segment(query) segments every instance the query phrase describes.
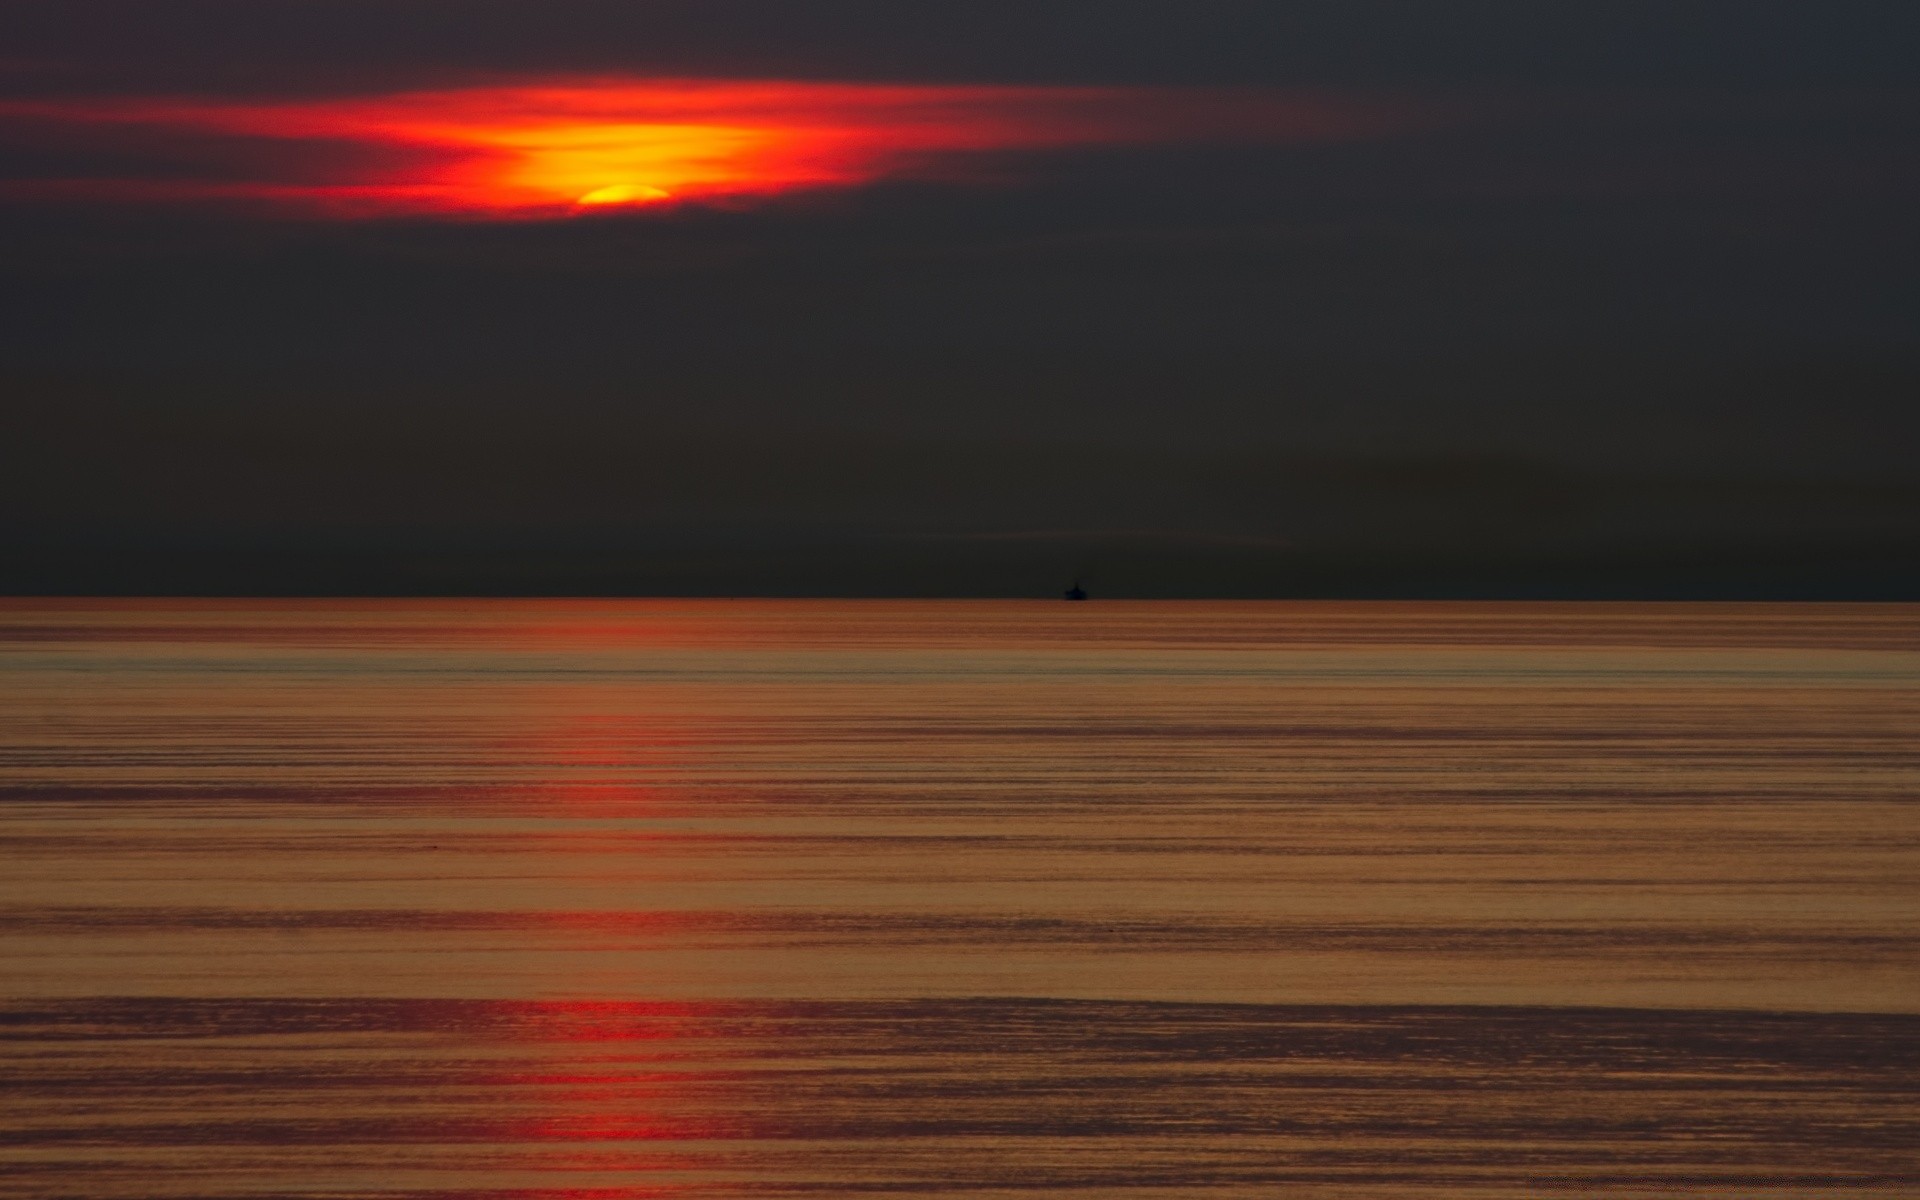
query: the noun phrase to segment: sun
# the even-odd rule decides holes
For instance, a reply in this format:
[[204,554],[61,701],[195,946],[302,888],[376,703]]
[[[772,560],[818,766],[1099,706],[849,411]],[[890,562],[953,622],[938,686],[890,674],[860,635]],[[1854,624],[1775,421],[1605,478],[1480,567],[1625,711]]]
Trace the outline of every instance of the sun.
[[627,206],[650,204],[672,199],[672,194],[664,189],[644,184],[615,184],[598,188],[579,196],[575,203],[582,207]]
[[91,197],[112,200],[265,204],[330,219],[395,216],[540,220],[710,204],[748,205],[803,190],[859,187],[897,179],[996,184],[1006,179],[1007,156],[1073,147],[1223,137],[1300,142],[1336,141],[1400,127],[1409,117],[1297,96],[1240,91],[532,75],[481,86],[302,98],[139,96],[19,99],[0,96],[0,135],[57,121],[61,138],[91,133],[112,155],[153,138],[161,155],[177,140],[182,162],[144,177],[0,178],[0,204],[15,196]]

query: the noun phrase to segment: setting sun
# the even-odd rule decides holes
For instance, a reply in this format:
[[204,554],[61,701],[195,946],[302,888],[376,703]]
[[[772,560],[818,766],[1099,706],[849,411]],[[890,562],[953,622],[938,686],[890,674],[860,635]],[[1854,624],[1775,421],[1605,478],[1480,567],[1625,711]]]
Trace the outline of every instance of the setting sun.
[[846,188],[906,177],[1006,182],[1003,165],[980,167],[981,155],[1089,145],[1162,142],[1202,136],[1307,143],[1375,135],[1419,119],[1402,108],[1321,96],[1208,89],[1032,87],[570,77],[503,85],[315,99],[108,97],[0,101],[0,120],[56,152],[87,148],[133,157],[133,174],[20,180],[0,185],[0,195],[138,203],[250,203],[326,217],[431,216],[544,220],[596,209],[763,199],[805,189]]
[[[183,143],[205,133],[255,140],[262,148],[228,172],[260,178],[71,181],[64,192],[108,199],[251,200],[334,215],[428,214],[536,218],[592,209],[775,195],[798,189],[853,186],[910,173],[959,153],[1123,139],[1134,124],[1126,93],[1091,90],[813,83],[594,79],[323,100],[220,102],[150,99],[0,104],[0,115],[63,128],[72,136],[177,135]],[[317,164],[294,179],[272,178],[289,156],[264,147],[310,142]],[[245,140],[233,154],[248,157]]]
[[595,189],[580,196],[577,201],[579,205],[588,207],[633,205],[655,203],[670,199],[672,194],[664,189],[644,184],[616,184]]

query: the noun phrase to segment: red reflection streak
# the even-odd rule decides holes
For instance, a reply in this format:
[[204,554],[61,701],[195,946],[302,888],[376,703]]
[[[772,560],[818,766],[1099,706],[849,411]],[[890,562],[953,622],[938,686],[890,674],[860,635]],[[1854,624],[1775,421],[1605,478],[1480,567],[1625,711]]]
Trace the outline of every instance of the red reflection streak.
[[520,689],[515,695],[517,715],[490,748],[493,755],[533,768],[538,815],[564,818],[617,819],[660,816],[690,803],[683,784],[714,753],[716,735],[709,718],[696,711],[659,711],[660,697],[645,673],[676,661],[676,656],[729,642],[727,622],[695,607],[676,605],[663,612],[653,607],[569,601],[515,602],[482,618],[480,640],[490,648],[600,670],[636,670],[638,675],[579,679]]
[[[542,1047],[524,1069],[490,1075],[475,1082],[487,1091],[513,1098],[522,1111],[495,1129],[505,1142],[572,1143],[701,1141],[727,1137],[748,1115],[730,1111],[727,1083],[733,1074],[714,1061],[740,1057],[742,1049],[725,1043],[740,1031],[728,1029],[716,1006],[686,1003],[581,1001],[516,1004],[515,1039],[530,1050]],[[644,1166],[654,1169],[697,1164],[670,1162],[650,1153]],[[602,1161],[600,1167],[621,1165]]]
[[[672,1144],[733,1138],[750,1116],[723,1060],[741,1053],[725,1043],[730,1031],[714,1006],[694,1003],[562,1001],[527,1006],[523,1038],[539,1048],[520,1069],[488,1080],[489,1089],[515,1098],[516,1113],[498,1130],[504,1142],[556,1148],[528,1150],[529,1164],[543,1169],[653,1173],[711,1167],[711,1154],[696,1154]],[[536,800],[540,817],[614,823],[612,845],[632,853],[630,818],[658,815],[659,799],[633,775],[672,767],[676,779],[702,742],[637,706],[632,690],[616,683],[570,684],[526,714],[529,735],[517,750],[542,770]],[[546,936],[565,941],[587,933],[629,944],[694,932],[724,932],[733,914],[660,911],[551,911],[524,914]],[[512,644],[597,658],[620,649],[673,645],[672,628],[643,621],[582,619],[579,613],[541,613],[516,629]],[[597,859],[599,832],[585,830],[580,850]]]
[[64,194],[130,202],[253,200],[334,216],[424,215],[536,218],[663,203],[761,198],[803,189],[857,186],[890,177],[960,173],[959,156],[988,151],[1217,137],[1277,141],[1347,140],[1413,124],[1404,106],[1317,97],[1203,90],[887,85],[771,81],[578,79],[342,99],[263,101],[196,101],[156,98],[0,102],[0,118],[49,125],[75,139],[135,133],[145,154],[175,141],[216,168],[210,177],[26,181],[8,188],[14,194]]
[[513,730],[489,742],[489,755],[532,768],[529,814],[545,818],[620,820],[660,816],[687,806],[688,798],[673,788],[712,747],[711,737],[701,734],[697,720],[671,719],[632,710],[637,698],[614,685],[572,685],[553,695],[531,690],[523,693],[526,710]]

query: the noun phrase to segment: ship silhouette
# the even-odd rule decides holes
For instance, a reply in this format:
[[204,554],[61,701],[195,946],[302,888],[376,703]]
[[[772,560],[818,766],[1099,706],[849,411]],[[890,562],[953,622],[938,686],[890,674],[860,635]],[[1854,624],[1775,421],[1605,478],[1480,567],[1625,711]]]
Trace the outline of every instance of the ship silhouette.
[[1078,580],[1064,594],[1064,598],[1069,601],[1086,601],[1089,595]]

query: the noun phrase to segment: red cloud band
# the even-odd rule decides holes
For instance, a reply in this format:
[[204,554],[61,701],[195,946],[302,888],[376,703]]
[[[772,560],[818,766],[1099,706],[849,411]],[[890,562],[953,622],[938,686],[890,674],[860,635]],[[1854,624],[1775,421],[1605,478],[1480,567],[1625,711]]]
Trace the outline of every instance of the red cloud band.
[[988,151],[1208,138],[1300,142],[1364,137],[1424,122],[1406,107],[1347,99],[1209,90],[890,85],[775,81],[568,79],[340,99],[224,102],[159,98],[0,102],[0,118],[74,146],[127,151],[136,140],[143,158],[174,153],[176,170],[30,181],[9,190],[126,201],[244,199],[344,217],[414,214],[540,219],[600,207],[772,196],[798,189],[855,186],[887,178],[953,171],[962,156]]

